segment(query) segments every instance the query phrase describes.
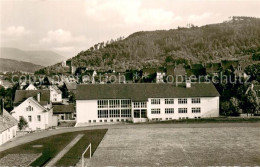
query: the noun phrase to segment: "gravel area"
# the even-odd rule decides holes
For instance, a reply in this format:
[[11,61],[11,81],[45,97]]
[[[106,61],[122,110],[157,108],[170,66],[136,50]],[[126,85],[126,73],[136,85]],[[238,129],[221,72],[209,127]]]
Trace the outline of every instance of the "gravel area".
[[1,159],[0,160],[0,166],[2,167],[7,166],[11,167],[9,166],[29,166],[30,164],[31,163],[39,157],[42,155],[40,154],[8,154],[8,155],[4,157]]

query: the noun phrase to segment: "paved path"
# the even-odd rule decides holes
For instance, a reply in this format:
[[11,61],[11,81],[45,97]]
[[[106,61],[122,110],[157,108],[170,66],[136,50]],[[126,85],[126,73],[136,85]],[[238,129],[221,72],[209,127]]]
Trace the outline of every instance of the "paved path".
[[136,129],[141,128],[170,128],[168,127],[175,128],[208,128],[217,127],[215,128],[222,127],[260,127],[260,123],[207,123],[187,124],[180,123],[178,124],[161,124],[157,123],[155,124],[128,124],[108,125],[83,127],[79,127],[63,128],[52,130],[48,130],[40,132],[28,134],[24,136],[20,136],[15,138],[4,144],[0,146],[0,152],[1,152],[10,148],[23,144],[36,140],[46,137],[63,133],[79,131],[85,130],[100,129],[127,129],[132,128]]
[[53,158],[52,158],[50,162],[47,163],[46,167],[50,167],[55,165],[57,161],[58,162],[73,146],[85,135],[81,134],[78,134],[80,135],[76,135],[78,136],[76,137],[62,150]]

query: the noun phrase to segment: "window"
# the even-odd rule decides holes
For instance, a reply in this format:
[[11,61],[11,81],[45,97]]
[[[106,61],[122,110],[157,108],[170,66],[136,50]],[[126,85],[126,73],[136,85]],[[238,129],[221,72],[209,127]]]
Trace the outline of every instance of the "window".
[[192,108],[192,113],[200,113],[201,111],[201,109],[199,108]]
[[120,117],[120,110],[119,109],[115,109],[113,110],[109,110],[109,116],[112,118],[116,117]]
[[141,118],[147,118],[146,114],[147,112],[147,110],[146,109],[142,109],[141,112]]
[[131,108],[131,100],[121,100],[121,108]]
[[158,109],[151,109],[151,114],[160,114],[160,108],[156,108]]
[[89,120],[89,123],[91,123],[91,120]]
[[151,104],[160,104],[160,99],[151,99]]
[[131,117],[131,109],[122,109],[121,112],[121,117]]
[[134,110],[134,118],[140,118],[140,110]]
[[192,98],[192,103],[200,103],[200,98]]
[[174,99],[165,99],[165,104],[174,104]]
[[134,108],[140,108],[140,103],[138,102],[134,102]]
[[108,110],[98,110],[98,118],[108,118]]
[[147,108],[147,103],[145,102],[134,102],[134,108]]
[[174,112],[174,108],[165,108],[165,114],[173,114]]
[[120,108],[120,100],[109,100],[109,108]]
[[178,104],[187,104],[187,99],[185,98],[180,98],[182,99],[178,99]]
[[98,108],[108,108],[108,100],[98,100]]
[[178,113],[187,113],[187,108],[179,108],[178,111]]
[[37,115],[37,121],[40,122],[41,120],[41,116],[39,115]]
[[141,102],[140,104],[141,108],[147,108],[147,103],[145,102]]
[[27,108],[26,106],[26,111],[33,111],[33,107],[29,106]]
[[28,116],[28,122],[32,122],[32,116]]

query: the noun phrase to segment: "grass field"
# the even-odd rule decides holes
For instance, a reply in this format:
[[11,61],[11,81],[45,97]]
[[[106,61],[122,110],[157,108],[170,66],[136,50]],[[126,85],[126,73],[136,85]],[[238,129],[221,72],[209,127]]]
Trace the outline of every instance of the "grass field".
[[[130,127],[123,129],[109,129],[92,158],[89,166],[171,166],[251,166],[260,165],[260,135],[259,124],[245,123],[235,127],[234,124],[223,124],[219,127],[218,124],[204,124],[199,128],[187,128],[187,124],[185,128],[176,128],[171,124],[138,126]],[[217,125],[214,127],[211,125]]]
[[[26,153],[26,154],[33,153],[42,153],[42,156],[32,163],[31,166],[42,166],[45,164],[52,158],[56,155],[79,134],[84,134],[83,138],[66,154],[65,153],[66,158],[62,158],[58,163],[61,167],[61,165],[71,166],[69,165],[74,165],[78,162],[81,157],[81,155],[84,150],[89,144],[90,143],[92,143],[92,154],[94,153],[98,145],[103,138],[106,132],[107,132],[107,128],[103,130],[94,130],[80,131],[60,134],[44,138],[31,142],[12,148],[0,153],[0,158],[4,157],[5,155],[12,154],[17,154],[17,153],[21,154]],[[36,146],[37,144],[37,146],[42,145],[42,147],[34,147],[32,146]]]

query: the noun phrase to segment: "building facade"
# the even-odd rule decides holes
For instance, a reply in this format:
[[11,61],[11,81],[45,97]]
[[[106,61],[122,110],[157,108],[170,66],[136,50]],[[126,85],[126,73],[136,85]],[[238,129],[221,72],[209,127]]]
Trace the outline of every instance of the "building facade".
[[85,123],[89,124],[96,123],[119,122],[126,121],[140,122],[153,121],[162,121],[176,119],[201,118],[210,117],[219,117],[219,94],[212,83],[198,83],[200,84],[182,85],[176,86],[172,84],[117,84],[95,85],[79,85],[77,89],[76,104],[77,124]]
[[6,110],[2,108],[0,112],[0,147],[3,144],[16,137],[17,126],[18,124],[17,120],[9,114]]
[[17,120],[19,121],[23,116],[28,123],[28,127],[24,130],[30,130],[35,131],[33,130],[47,129],[54,126],[57,126],[57,117],[53,115],[52,105],[50,104],[48,104],[44,106],[40,105],[38,101],[37,101],[32,97],[30,97],[18,106],[14,108],[11,112],[12,116]]

